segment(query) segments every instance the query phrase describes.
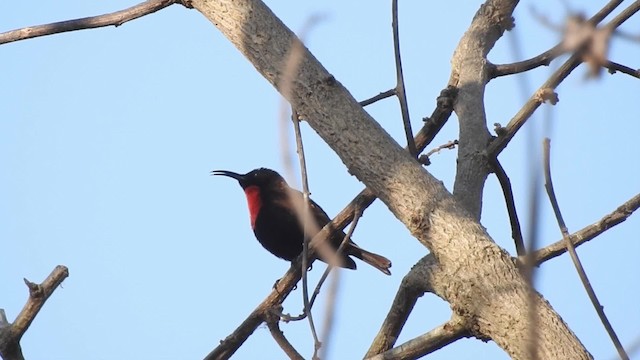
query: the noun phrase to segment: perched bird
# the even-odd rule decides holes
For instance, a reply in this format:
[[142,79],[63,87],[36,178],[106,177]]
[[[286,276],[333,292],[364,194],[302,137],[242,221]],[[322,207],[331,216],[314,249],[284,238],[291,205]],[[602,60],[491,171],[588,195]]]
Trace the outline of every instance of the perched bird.
[[[303,250],[303,227],[300,218],[304,208],[304,198],[301,192],[290,187],[279,173],[273,170],[265,168],[259,168],[244,174],[223,170],[214,170],[210,174],[226,176],[236,179],[246,194],[252,228],[256,237],[263,247],[275,256],[290,261],[294,260]],[[356,269],[356,264],[350,256],[358,258],[386,274],[390,275],[391,262],[387,258],[362,249],[350,239],[337,259],[337,264],[329,258],[336,251],[346,235],[341,231],[336,231],[324,245],[325,251],[316,246],[318,258],[322,261],[350,269]],[[319,205],[309,199],[310,208],[308,214],[315,220],[315,224],[308,224],[306,234],[310,240],[331,220]],[[326,253],[327,247],[332,254]]]

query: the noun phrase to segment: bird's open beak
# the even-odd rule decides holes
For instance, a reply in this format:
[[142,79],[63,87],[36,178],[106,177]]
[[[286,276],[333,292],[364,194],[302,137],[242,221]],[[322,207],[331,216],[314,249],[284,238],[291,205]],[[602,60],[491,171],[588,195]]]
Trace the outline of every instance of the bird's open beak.
[[213,176],[214,175],[220,175],[230,177],[235,179],[240,182],[244,179],[244,175],[229,171],[223,170],[214,170],[209,173]]

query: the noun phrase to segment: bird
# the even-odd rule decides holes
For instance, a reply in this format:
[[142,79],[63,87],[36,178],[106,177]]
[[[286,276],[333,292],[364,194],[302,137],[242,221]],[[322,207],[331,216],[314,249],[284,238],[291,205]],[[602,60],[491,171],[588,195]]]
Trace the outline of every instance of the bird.
[[[290,187],[282,176],[276,171],[266,168],[258,168],[243,174],[225,170],[211,170],[211,175],[227,176],[236,180],[245,193],[249,211],[251,226],[256,238],[264,248],[277,257],[292,262],[303,251],[304,232],[300,214],[305,212],[301,211],[304,207],[304,195],[299,191]],[[336,251],[346,236],[343,231],[335,231],[328,240],[321,244],[314,247],[317,258],[326,263],[349,269],[356,269],[356,263],[351,257],[355,257],[372,266],[385,274],[390,275],[391,261],[385,257],[365,250],[349,239],[340,254],[336,257]],[[305,224],[306,238],[310,241],[331,219],[317,203],[310,199],[308,213],[316,224]]]

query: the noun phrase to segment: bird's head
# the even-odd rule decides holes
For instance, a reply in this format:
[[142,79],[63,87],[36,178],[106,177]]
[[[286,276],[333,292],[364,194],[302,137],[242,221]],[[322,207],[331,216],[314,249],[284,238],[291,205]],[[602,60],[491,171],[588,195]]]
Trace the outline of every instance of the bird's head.
[[252,186],[256,186],[261,189],[277,188],[281,188],[286,185],[286,182],[280,174],[273,170],[266,168],[259,168],[244,174],[239,174],[234,172],[223,170],[217,170],[211,171],[211,175],[220,175],[230,177],[236,179],[242,188],[245,189]]

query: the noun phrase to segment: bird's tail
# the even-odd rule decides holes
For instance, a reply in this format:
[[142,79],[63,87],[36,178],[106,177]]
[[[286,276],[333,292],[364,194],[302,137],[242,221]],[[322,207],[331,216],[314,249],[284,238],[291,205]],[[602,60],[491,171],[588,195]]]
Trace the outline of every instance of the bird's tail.
[[387,275],[392,275],[389,269],[392,265],[391,261],[385,257],[377,254],[373,253],[361,248],[352,242],[348,254],[354,256],[368,264],[374,267]]

